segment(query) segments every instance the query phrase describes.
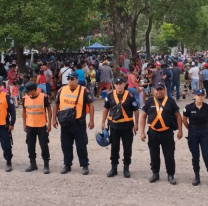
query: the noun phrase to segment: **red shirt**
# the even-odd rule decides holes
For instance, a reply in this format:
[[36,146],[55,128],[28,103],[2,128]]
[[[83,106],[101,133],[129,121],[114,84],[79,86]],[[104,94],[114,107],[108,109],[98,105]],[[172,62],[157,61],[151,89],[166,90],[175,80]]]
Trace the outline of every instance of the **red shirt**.
[[8,75],[9,85],[12,86],[12,82],[17,80],[17,76],[15,71],[11,69],[10,69],[8,73]]
[[182,71],[183,67],[183,63],[182,62],[178,62],[178,66]]
[[123,64],[125,59],[123,55],[120,55],[119,59],[121,64]]

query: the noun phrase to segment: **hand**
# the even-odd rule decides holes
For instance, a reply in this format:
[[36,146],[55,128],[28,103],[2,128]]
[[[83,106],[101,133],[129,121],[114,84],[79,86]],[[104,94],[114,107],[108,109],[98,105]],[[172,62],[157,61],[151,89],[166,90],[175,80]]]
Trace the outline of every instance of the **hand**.
[[134,125],[133,131],[134,129],[134,133],[136,136],[136,132],[138,131],[138,125]]
[[58,123],[56,119],[54,119],[53,122],[53,126],[56,130],[58,126]]
[[143,132],[143,134],[141,134],[141,139],[144,143],[146,139],[146,136]]
[[165,74],[162,78],[162,79],[166,79],[166,75]]
[[9,125],[8,130],[10,133],[14,128],[14,126]]
[[47,125],[46,128],[47,132],[49,133],[51,130],[51,125]]
[[103,131],[105,128],[105,123],[102,123],[101,127],[101,131]]
[[27,132],[26,128],[26,124],[25,126],[24,124],[23,129],[26,133]]
[[183,135],[183,132],[182,131],[178,131],[177,137],[179,141],[182,137]]
[[88,125],[88,127],[90,130],[94,128],[94,122],[92,121],[90,121]]

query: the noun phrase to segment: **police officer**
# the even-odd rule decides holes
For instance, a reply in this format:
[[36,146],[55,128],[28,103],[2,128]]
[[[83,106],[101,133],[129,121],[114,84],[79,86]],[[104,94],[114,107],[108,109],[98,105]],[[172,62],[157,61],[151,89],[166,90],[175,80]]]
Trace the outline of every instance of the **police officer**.
[[[26,142],[28,147],[28,151],[30,160],[30,166],[24,171],[29,172],[31,172],[38,169],[36,162],[36,154],[35,150],[36,146],[36,139],[38,135],[39,141],[39,142],[42,152],[41,154],[44,161],[44,168],[43,172],[44,174],[48,174],[50,173],[49,166],[49,161],[50,157],[48,144],[49,142],[49,133],[51,130],[51,125],[52,113],[50,103],[49,103],[47,95],[40,93],[37,92],[37,86],[36,84],[32,82],[28,82],[25,86],[25,93],[27,94],[23,99],[23,110],[22,114],[23,120],[23,128],[24,130],[27,134],[26,138]],[[47,123],[46,108],[48,112],[48,125]]]
[[151,169],[153,173],[152,177],[149,180],[151,184],[159,180],[160,162],[160,145],[161,145],[163,152],[165,160],[166,168],[168,176],[168,180],[172,185],[176,184],[176,181],[174,177],[175,171],[175,163],[174,154],[175,148],[174,135],[172,127],[172,122],[174,115],[176,118],[176,123],[178,126],[178,133],[177,135],[178,139],[182,139],[182,120],[181,116],[179,112],[179,108],[175,102],[172,98],[166,96],[165,87],[164,83],[158,82],[160,83],[155,84],[153,93],[154,97],[147,100],[145,105],[144,105],[140,123],[141,131],[141,138],[144,142],[146,138],[145,131],[146,119],[148,115],[148,121],[149,129],[147,133],[148,135],[148,144],[150,152],[151,162]]
[[[192,183],[192,185],[196,186],[200,184],[200,165],[199,167],[200,152],[199,145],[200,145],[202,153],[203,158],[207,169],[208,171],[208,125],[207,121],[208,117],[208,105],[204,101],[205,97],[205,93],[204,90],[200,89],[194,91],[195,102],[188,104],[185,108],[183,112],[183,122],[185,126],[188,130],[188,144],[190,151],[192,154],[192,161],[193,169],[195,173],[195,178]],[[189,119],[189,124],[188,122]]]
[[[102,125],[101,127],[102,131],[105,127],[105,123],[110,110],[109,119],[110,130],[111,146],[111,158],[110,156],[112,167],[111,171],[107,175],[107,177],[112,177],[117,175],[117,166],[119,162],[120,138],[122,140],[124,152],[124,160],[123,158],[124,166],[124,177],[128,178],[130,177],[129,166],[131,163],[133,135],[134,137],[133,130],[135,134],[138,130],[138,120],[139,116],[138,105],[133,95],[123,88],[125,88],[124,78],[116,78],[114,82],[115,89],[109,93],[105,99],[104,110],[103,108]],[[135,126],[133,119],[133,111],[135,116]]]
[[58,112],[67,112],[74,108],[76,109],[76,114],[74,118],[68,123],[64,125],[61,124],[61,145],[64,157],[64,167],[61,172],[61,174],[65,174],[71,171],[71,169],[73,158],[73,145],[75,140],[80,166],[82,167],[82,174],[86,176],[89,172],[88,166],[89,162],[87,150],[87,146],[88,140],[86,130],[86,114],[89,113],[90,115],[90,121],[88,125],[89,129],[94,129],[94,111],[93,100],[90,92],[84,87],[78,85],[78,74],[74,72],[67,74],[68,85],[64,86],[58,91],[53,111],[53,124],[54,128],[57,128],[58,124],[56,116]]
[[[12,169],[12,165],[11,160],[13,155],[12,154],[12,148],[11,143],[12,139],[11,132],[14,128],[14,125],[16,120],[16,116],[15,107],[13,101],[10,97],[10,96],[0,90],[0,140],[3,151],[4,157],[6,160],[7,161],[6,166],[6,172],[10,172]],[[2,79],[0,82],[0,86],[2,83]],[[11,116],[11,120],[10,118]]]

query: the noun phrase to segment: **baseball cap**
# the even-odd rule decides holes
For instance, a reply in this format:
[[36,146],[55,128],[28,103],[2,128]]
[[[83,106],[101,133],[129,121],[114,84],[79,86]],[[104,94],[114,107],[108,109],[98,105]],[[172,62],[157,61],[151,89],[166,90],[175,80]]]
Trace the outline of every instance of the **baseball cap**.
[[69,77],[76,78],[78,79],[78,74],[75,72],[70,72],[72,73],[67,73],[69,74],[65,77]]
[[162,64],[161,63],[157,61],[157,63],[156,61],[154,65],[157,66],[161,66]]
[[122,78],[116,78],[114,81],[115,85],[117,83],[124,83],[124,79]]
[[205,63],[201,66],[204,67],[208,67],[208,63]]
[[33,82],[29,82],[25,84],[25,91],[24,89],[25,93],[28,93],[29,92],[37,89],[37,85]]
[[205,95],[205,93],[203,89],[197,89],[199,90],[195,90],[194,93],[196,95],[201,95],[199,94]]
[[195,62],[192,62],[191,65],[194,66],[195,66]]
[[165,85],[163,83],[159,82],[155,84],[157,85],[154,86],[155,89],[159,89],[160,88],[165,89]]

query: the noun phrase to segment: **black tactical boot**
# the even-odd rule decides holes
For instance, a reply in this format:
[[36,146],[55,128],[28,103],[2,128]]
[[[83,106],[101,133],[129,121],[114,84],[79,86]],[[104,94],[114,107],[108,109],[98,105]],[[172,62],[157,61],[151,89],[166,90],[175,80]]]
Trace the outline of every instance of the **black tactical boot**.
[[83,176],[84,175],[88,175],[89,173],[89,171],[88,166],[83,166],[82,171]]
[[152,177],[150,179],[149,177],[149,182],[152,183],[154,183],[159,180],[159,173],[153,173]]
[[130,178],[130,176],[129,165],[124,165],[124,171],[123,171],[125,179],[126,178]]
[[6,172],[11,172],[12,170],[12,165],[11,160],[7,160],[6,167]]
[[199,173],[195,173],[195,178],[192,183],[193,186],[196,186],[200,184],[200,174]]
[[112,177],[116,175],[117,175],[117,165],[112,165],[112,169],[111,170],[107,175],[107,177]]
[[46,160],[44,162],[44,168],[43,173],[45,174],[49,174],[50,172],[49,166],[49,162],[50,161]]
[[174,177],[174,175],[168,175],[168,181],[171,183],[169,184],[176,185],[176,181]]
[[36,165],[36,160],[35,159],[31,159],[30,162],[30,166],[24,171],[27,172],[31,172],[37,170],[38,170],[37,163]]
[[61,174],[65,174],[71,171],[71,166],[64,166],[64,167],[61,172]]

